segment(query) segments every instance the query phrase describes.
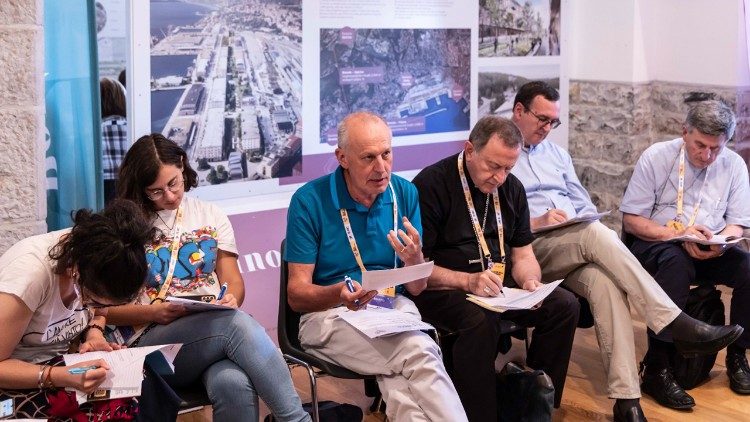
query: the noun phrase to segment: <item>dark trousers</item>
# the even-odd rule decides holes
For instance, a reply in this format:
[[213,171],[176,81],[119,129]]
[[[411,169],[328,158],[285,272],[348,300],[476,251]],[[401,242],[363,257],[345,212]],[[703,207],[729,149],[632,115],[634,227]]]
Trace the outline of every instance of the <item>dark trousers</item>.
[[[728,248],[722,256],[706,260],[698,260],[691,257],[679,243],[661,242],[649,242],[636,239],[630,247],[632,252],[678,307],[684,309],[689,293],[690,286],[697,284],[722,284],[733,288],[730,310],[730,323],[742,326],[746,330],[734,344],[746,349],[750,346],[750,254],[737,247]],[[657,335],[649,330],[649,335],[663,342],[673,342],[670,329],[665,329]]]
[[545,371],[552,379],[555,389],[555,407],[559,407],[566,376],[575,331],[579,313],[579,302],[571,292],[557,288],[537,310],[509,311],[501,314],[486,310],[466,300],[466,292],[454,290],[422,292],[419,296],[412,297],[424,320],[431,321],[458,334],[451,351],[453,369],[449,374],[456,388],[469,420],[481,422],[497,420],[496,378],[494,365],[497,355],[500,336],[499,323],[501,319],[512,321],[524,327],[534,327],[527,359],[528,366]]

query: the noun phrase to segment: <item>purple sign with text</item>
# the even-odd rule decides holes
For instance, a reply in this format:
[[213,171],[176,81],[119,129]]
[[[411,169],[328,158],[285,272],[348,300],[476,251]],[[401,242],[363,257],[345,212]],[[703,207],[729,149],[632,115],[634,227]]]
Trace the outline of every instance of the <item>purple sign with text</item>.
[[382,83],[384,80],[384,68],[381,66],[376,66],[374,67],[353,67],[340,69],[339,74],[339,83],[343,85],[362,83]]

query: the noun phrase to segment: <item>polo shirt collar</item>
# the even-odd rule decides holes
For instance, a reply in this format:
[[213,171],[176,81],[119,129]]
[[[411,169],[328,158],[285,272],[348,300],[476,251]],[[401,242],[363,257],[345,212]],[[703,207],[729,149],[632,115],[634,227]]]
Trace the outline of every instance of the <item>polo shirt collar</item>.
[[[330,191],[333,204],[336,209],[354,209],[366,212],[367,208],[363,205],[358,203],[353,199],[348,191],[343,174],[343,169],[340,165],[330,176]],[[378,195],[370,208],[376,208],[388,204],[392,204],[393,201],[389,191],[390,186],[385,191]]]

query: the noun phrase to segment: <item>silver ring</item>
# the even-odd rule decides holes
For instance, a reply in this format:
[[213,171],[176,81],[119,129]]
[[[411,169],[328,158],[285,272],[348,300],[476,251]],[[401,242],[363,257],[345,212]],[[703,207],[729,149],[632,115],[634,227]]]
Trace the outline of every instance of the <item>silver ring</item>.
[[488,294],[492,294],[492,292],[486,285],[484,288],[484,292]]
[[405,252],[407,248],[405,246],[400,252],[400,253],[404,253]]

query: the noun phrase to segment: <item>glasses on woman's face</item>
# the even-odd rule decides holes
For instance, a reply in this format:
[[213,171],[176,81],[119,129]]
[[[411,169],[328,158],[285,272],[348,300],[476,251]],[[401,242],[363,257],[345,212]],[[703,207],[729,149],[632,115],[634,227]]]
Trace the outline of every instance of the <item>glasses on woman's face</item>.
[[111,307],[116,306],[121,306],[130,303],[130,300],[122,303],[104,303],[100,302],[95,299],[89,294],[87,294],[86,290],[81,286],[79,286],[79,278],[77,273],[74,280],[74,288],[81,302],[81,309],[99,309]]
[[181,191],[184,187],[184,179],[180,177],[176,177],[167,184],[166,189],[146,189],[145,193],[148,198],[153,201],[157,201],[163,198],[167,189],[170,193],[177,193]]
[[551,119],[545,116],[539,116],[533,111],[529,108],[525,109],[536,118],[539,122],[540,128],[550,124],[550,130],[555,129],[561,125],[561,121],[558,119]]

